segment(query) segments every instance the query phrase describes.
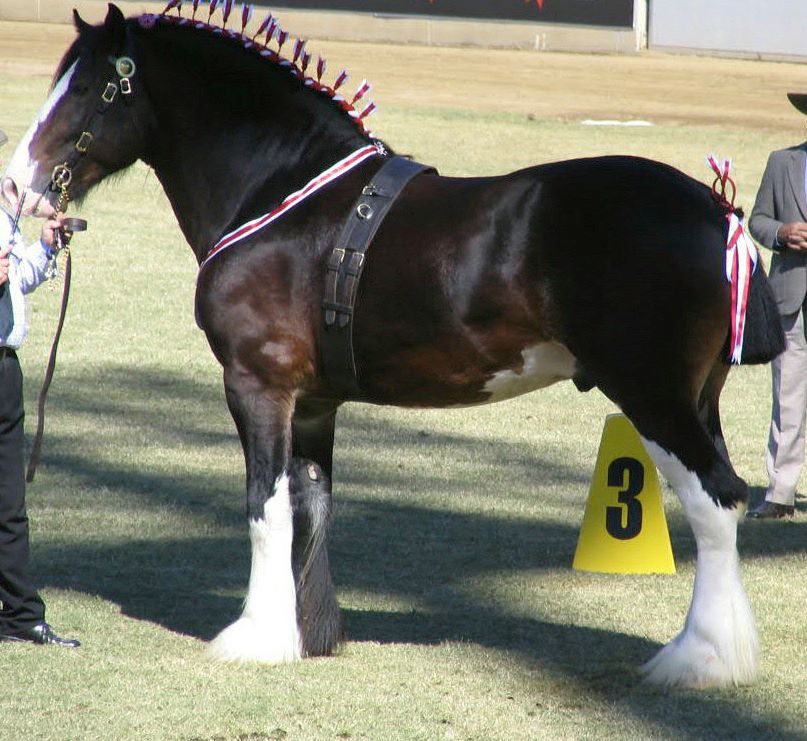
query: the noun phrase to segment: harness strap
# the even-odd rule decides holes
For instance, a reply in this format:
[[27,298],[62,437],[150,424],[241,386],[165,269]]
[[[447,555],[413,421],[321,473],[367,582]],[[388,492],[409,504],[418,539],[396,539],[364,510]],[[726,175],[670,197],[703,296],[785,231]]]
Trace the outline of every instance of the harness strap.
[[359,165],[370,157],[379,156],[382,151],[380,143],[373,143],[360,148],[319,174],[299,190],[289,195],[276,207],[272,211],[245,223],[221,237],[209,251],[199,266],[200,273],[211,259],[224,250],[253,235],[278,219],[307,198]]
[[353,350],[353,317],[358,286],[364,266],[367,249],[392,205],[409,182],[416,176],[424,172],[437,173],[434,168],[396,156],[387,160],[363,189],[352,210],[338,240],[329,257],[325,281],[325,292],[322,304],[324,324],[321,340],[321,357],[326,378],[334,389],[348,396],[357,396],[360,392]]

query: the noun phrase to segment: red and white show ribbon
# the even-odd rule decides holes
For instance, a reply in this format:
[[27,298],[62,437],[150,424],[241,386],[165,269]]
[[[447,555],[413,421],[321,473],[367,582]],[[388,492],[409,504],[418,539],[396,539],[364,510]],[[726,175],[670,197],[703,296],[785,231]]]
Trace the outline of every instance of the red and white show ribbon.
[[[719,165],[714,155],[709,155],[707,161],[717,177],[713,189],[715,193],[730,210],[726,214],[728,221],[728,231],[725,264],[726,276],[731,286],[731,335],[729,353],[730,361],[735,364],[741,364],[747,306],[751,277],[757,266],[758,251],[733,207],[733,191],[731,203],[726,198],[725,191],[728,182],[734,190],[734,184],[730,177],[731,160],[725,160]],[[721,188],[718,193],[716,186],[719,181]]]
[[731,333],[730,356],[731,363],[741,364],[746,313],[751,277],[757,265],[758,254],[755,246],[736,213],[731,213],[728,218],[729,222],[726,256],[726,275],[731,285]]
[[354,168],[369,158],[382,154],[381,148],[375,144],[370,144],[357,150],[318,175],[310,181],[302,188],[286,197],[275,209],[242,225],[224,236],[214,245],[200,265],[200,270],[215,256],[226,249],[254,234],[279,218],[307,198]]

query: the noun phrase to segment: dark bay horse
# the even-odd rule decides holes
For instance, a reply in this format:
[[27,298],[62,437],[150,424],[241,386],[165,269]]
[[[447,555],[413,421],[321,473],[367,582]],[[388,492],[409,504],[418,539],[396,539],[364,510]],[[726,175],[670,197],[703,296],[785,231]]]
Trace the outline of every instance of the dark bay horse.
[[[329,270],[342,229],[364,187],[393,154],[366,130],[366,84],[354,96],[342,97],[343,74],[330,86],[323,81],[324,67],[268,17],[255,34],[246,32],[248,7],[234,15],[231,0],[206,6],[173,0],[164,13],[126,19],[113,4],[98,27],[76,18],[78,34],[56,73],[51,95],[17,150],[1,183],[4,197],[38,217],[52,212],[61,190],[78,200],[103,178],[141,159],[155,170],[198,262],[197,317],[223,370],[227,398],[245,453],[252,567],[243,614],[211,643],[218,658],[281,661],[332,653],[342,634],[327,558],[334,428],[338,407],[347,400],[418,407],[468,406],[500,400],[570,378],[582,391],[597,387],[620,407],[638,429],[652,457],[680,498],[697,540],[698,554],[693,598],[683,631],[644,667],[651,682],[700,686],[748,682],[755,674],[757,641],[752,612],[740,580],[735,527],[748,495],[745,483],[734,473],[722,440],[717,400],[727,375],[732,291],[725,269],[729,209],[708,187],[663,164],[633,157],[605,157],[548,164],[493,178],[450,178],[426,171],[411,179],[380,225],[368,251],[352,317],[357,389],[345,391],[323,367],[323,303]],[[766,362],[782,350],[781,329],[761,265],[749,283],[743,362]]]

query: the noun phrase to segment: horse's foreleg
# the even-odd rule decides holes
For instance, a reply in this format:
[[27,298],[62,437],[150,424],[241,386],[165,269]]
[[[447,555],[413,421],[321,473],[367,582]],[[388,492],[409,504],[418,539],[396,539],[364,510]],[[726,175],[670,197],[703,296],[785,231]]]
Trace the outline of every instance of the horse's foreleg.
[[737,547],[737,521],[747,497],[747,487],[716,448],[706,431],[694,416],[682,412],[677,415],[679,437],[672,435],[664,439],[644,439],[648,451],[680,499],[696,539],[697,555],[694,589],[690,608],[682,632],[643,667],[648,681],[659,684],[701,687],[748,683],[755,677],[758,648],[758,641],[752,610],[741,582]]
[[327,546],[327,538],[331,517],[331,477],[336,405],[332,403],[320,404],[301,399],[297,404],[292,422],[293,456],[290,473],[294,526],[292,561],[296,583],[302,651],[304,656],[331,655],[343,637],[342,622],[331,577]]
[[293,396],[290,392],[267,388],[251,375],[224,372],[228,404],[235,420],[245,454],[247,485],[247,509],[252,550],[252,562],[248,590],[241,617],[217,636],[210,645],[210,655],[221,660],[252,660],[278,663],[299,659],[303,655],[298,620],[296,587],[292,569],[293,515],[288,466],[290,458]]

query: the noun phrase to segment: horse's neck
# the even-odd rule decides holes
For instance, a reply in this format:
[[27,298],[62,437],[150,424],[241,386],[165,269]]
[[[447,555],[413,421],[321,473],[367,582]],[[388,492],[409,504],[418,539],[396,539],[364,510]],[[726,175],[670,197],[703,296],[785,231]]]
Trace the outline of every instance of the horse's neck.
[[[281,85],[275,97],[264,88],[244,86],[242,96],[260,98],[236,114],[226,110],[226,103],[202,85],[198,90],[180,90],[157,79],[163,75],[156,73],[154,89],[149,91],[155,117],[155,128],[145,160],[154,169],[170,201],[182,231],[200,261],[220,237],[245,221],[270,210],[321,172],[369,141],[367,136],[322,95],[304,91],[292,96]],[[204,117],[189,115],[188,111],[203,111]]]
[[[215,151],[215,143],[202,141],[193,146],[178,142],[171,153],[169,166],[159,157],[150,162],[170,201],[183,234],[199,260],[203,259],[207,252],[224,234],[248,220],[271,210],[319,174],[366,142],[334,139],[329,141],[313,134],[305,141],[298,137],[296,142],[275,139],[261,147],[246,147],[242,150],[229,150],[225,153]],[[220,135],[239,139],[238,132]],[[291,150],[296,156],[289,157]]]

